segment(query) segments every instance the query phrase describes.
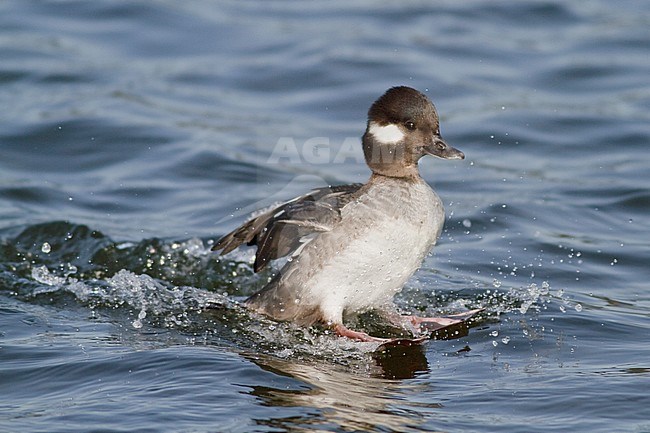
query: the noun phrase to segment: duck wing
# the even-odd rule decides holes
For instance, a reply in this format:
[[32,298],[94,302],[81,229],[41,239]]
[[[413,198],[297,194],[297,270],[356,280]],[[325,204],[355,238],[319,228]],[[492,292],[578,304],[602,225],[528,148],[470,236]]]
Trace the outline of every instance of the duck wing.
[[293,253],[310,240],[310,235],[331,230],[341,219],[341,209],[353,199],[355,193],[361,188],[362,184],[351,184],[328,187],[317,188],[306,194],[284,203],[250,220],[238,228],[224,236],[212,247],[213,251],[222,250],[221,255],[226,254],[245,243],[250,246],[257,245],[257,250],[254,265],[254,272],[262,270],[270,261]]

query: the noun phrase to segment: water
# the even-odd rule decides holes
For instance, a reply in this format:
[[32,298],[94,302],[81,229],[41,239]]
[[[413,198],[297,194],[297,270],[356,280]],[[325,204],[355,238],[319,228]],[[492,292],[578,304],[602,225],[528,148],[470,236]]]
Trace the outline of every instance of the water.
[[[650,431],[650,292],[649,288],[650,136],[650,9],[642,2],[422,2],[409,3],[345,2],[29,2],[12,0],[0,3],[0,401],[0,431],[169,431],[188,432],[370,431]],[[250,315],[238,302],[265,284],[271,273],[252,274],[249,250],[220,259],[208,251],[214,239],[244,221],[252,211],[326,183],[364,182],[368,175],[358,146],[369,104],[391,85],[407,84],[428,93],[439,108],[445,139],[466,153],[466,161],[422,160],[421,172],[443,199],[449,217],[440,243],[396,301],[406,310],[433,313],[485,306],[486,312],[466,335],[384,355],[374,354],[372,344],[348,342],[316,329],[305,329]]]

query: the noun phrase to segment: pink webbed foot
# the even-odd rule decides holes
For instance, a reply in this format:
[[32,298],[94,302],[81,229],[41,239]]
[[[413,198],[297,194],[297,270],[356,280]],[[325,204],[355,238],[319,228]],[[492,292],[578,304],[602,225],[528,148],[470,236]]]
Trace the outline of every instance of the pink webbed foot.
[[355,331],[348,328],[342,324],[336,324],[333,328],[337,335],[348,338],[353,340],[365,342],[372,342],[385,343],[390,341],[390,339],[384,338],[374,337],[366,333],[359,331]]
[[462,323],[485,309],[479,308],[462,313],[454,314],[443,317],[424,317],[408,315],[402,315],[395,313],[387,316],[390,321],[397,325],[410,330],[414,334],[416,338],[406,339],[397,339],[374,337],[364,332],[351,330],[342,324],[335,324],[331,327],[337,335],[358,341],[367,342],[375,342],[385,344],[394,343],[401,344],[400,342],[410,341],[412,343],[416,343],[421,342],[428,338],[430,333]]
[[404,315],[400,318],[415,328],[418,332],[422,332],[424,327],[426,331],[435,331],[464,322],[485,309],[480,308],[461,313],[448,315],[444,317],[425,317]]

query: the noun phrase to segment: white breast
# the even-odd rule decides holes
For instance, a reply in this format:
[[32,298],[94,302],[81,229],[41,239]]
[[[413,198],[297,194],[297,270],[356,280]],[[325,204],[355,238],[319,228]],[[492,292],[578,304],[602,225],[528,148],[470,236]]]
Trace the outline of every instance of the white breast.
[[444,212],[440,199],[425,183],[406,184],[402,180],[372,186],[357,202],[351,203],[343,209],[341,225],[311,242],[300,257],[301,266],[310,266],[315,269],[303,283],[300,298],[312,304],[318,304],[325,320],[340,323],[345,313],[355,313],[374,308],[381,308],[392,301],[393,296],[402,289],[403,285],[420,266],[424,258],[439,236],[444,219]]

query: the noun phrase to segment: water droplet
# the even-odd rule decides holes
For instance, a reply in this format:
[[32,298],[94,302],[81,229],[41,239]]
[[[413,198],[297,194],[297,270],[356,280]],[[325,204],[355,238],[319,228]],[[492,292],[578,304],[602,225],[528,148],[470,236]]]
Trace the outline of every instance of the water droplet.
[[501,340],[503,344],[508,344],[510,340],[510,337],[508,336],[504,336]]
[[41,250],[43,253],[47,253],[46,254],[51,252],[51,246],[48,242],[44,242],[42,245]]
[[496,330],[493,331],[489,334],[494,337],[497,337],[499,334],[500,333]]
[[463,226],[467,228],[470,228],[472,224],[470,220],[468,219],[464,219],[462,222]]
[[577,303],[574,308],[577,312],[581,312],[583,309],[582,305],[579,303]]

